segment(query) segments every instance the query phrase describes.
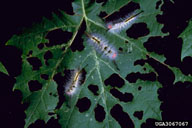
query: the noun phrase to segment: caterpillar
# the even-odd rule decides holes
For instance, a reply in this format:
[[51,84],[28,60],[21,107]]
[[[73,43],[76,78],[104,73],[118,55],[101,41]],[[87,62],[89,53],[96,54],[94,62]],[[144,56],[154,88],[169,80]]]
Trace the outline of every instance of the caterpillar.
[[114,64],[116,68],[116,69],[120,71],[117,65],[116,61],[115,61],[118,55],[117,51],[113,46],[108,44],[108,40],[107,40],[102,36],[99,34],[95,34],[97,33],[91,34],[85,33],[88,37],[88,41],[91,45],[95,47],[95,48],[98,52],[103,54],[103,56],[108,58],[108,59],[112,60],[112,61]]
[[82,75],[82,70],[76,69],[70,72],[70,74],[69,80],[66,84],[65,87],[65,94],[69,96],[72,96],[77,92],[78,88],[80,85],[83,78]]
[[133,12],[129,14],[123,18],[118,19],[120,20],[115,21],[111,21],[107,23],[107,27],[109,31],[109,32],[114,33],[118,33],[125,29],[127,29],[137,17],[139,14],[143,12],[144,11],[138,12],[140,13]]
[[117,51],[113,46],[108,44],[108,40],[107,40],[102,36],[99,34],[93,33],[95,34],[87,34],[86,32],[86,34],[89,38],[88,37],[88,41],[92,46],[96,47],[95,48],[98,52],[103,54],[103,56],[105,56],[111,60],[115,60],[117,57]]

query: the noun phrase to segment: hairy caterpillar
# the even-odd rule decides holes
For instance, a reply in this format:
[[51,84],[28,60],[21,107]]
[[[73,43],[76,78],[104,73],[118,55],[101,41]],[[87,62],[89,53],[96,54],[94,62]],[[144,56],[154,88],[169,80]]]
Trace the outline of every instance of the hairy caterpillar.
[[112,61],[114,64],[117,70],[119,70],[119,69],[115,61],[115,59],[116,59],[118,55],[117,51],[113,46],[108,44],[108,40],[107,40],[102,36],[99,34],[93,33],[95,34],[89,34],[85,33],[88,37],[88,41],[98,52],[103,54],[103,56],[108,58],[108,59],[112,60]]
[[107,27],[109,30],[109,32],[114,33],[118,33],[123,30],[128,28],[137,17],[139,14],[143,12],[144,11],[138,12],[140,13],[133,12],[129,14],[123,18],[120,18],[120,19],[116,21],[112,21],[107,23]]
[[111,60],[115,60],[117,57],[117,51],[113,46],[108,44],[108,40],[107,40],[99,34],[94,34],[96,33],[92,34],[87,34],[87,33],[85,34],[89,37],[88,41],[91,45],[95,47],[95,48],[98,52],[103,54],[103,56],[105,56]]
[[82,70],[76,69],[70,72],[70,77],[68,82],[66,83],[65,88],[65,94],[69,96],[72,96],[77,92],[78,88],[80,85],[83,77],[82,76]]

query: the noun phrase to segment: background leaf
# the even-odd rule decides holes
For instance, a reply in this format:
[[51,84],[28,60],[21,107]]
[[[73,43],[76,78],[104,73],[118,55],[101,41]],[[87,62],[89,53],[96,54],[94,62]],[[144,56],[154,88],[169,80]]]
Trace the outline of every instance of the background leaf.
[[6,74],[7,76],[8,74],[8,73],[6,69],[2,63],[0,61],[0,72],[2,72]]
[[191,36],[190,36],[192,31],[191,27],[192,25],[192,21],[190,21],[188,27],[181,33],[179,37],[181,37],[183,40],[183,44],[181,54],[181,60],[187,56],[192,56],[191,50],[190,50],[192,46],[191,41]]

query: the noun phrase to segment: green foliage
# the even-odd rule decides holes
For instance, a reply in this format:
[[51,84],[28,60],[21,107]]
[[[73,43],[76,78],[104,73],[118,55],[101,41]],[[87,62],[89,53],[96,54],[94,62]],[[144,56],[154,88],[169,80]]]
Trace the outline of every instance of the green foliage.
[[187,56],[192,56],[192,51],[190,50],[192,47],[192,42],[191,44],[192,36],[191,38],[192,28],[192,21],[190,21],[188,27],[181,33],[179,37],[181,37],[183,40],[183,44],[181,54],[181,60]]
[[[128,37],[124,31],[118,34],[112,34],[108,33],[103,20],[98,16],[101,11],[104,11],[110,14],[114,13],[131,1],[129,0],[109,0],[106,4],[102,6],[102,3],[91,2],[88,0],[74,0],[73,5],[74,15],[68,15],[61,11],[62,15],[59,17],[53,13],[53,19],[51,20],[44,18],[41,24],[36,25],[31,29],[20,35],[14,35],[7,43],[7,45],[13,45],[22,51],[22,74],[16,78],[16,83],[13,89],[17,89],[21,91],[23,95],[23,102],[28,102],[29,106],[26,110],[25,128],[39,119],[43,120],[46,122],[52,117],[56,118],[59,114],[59,122],[63,128],[89,128],[93,127],[100,128],[105,127],[112,128],[116,128],[120,127],[119,123],[111,116],[110,111],[116,103],[122,106],[124,112],[128,113],[136,128],[140,128],[138,127],[150,117],[161,121],[160,100],[159,102],[157,91],[161,86],[157,80],[153,81],[149,81],[137,80],[136,83],[130,83],[125,79],[127,74],[139,72],[144,74],[153,72],[157,75],[156,71],[147,63],[143,65],[135,65],[136,60],[147,59],[146,55],[154,59],[164,65],[173,70],[175,74],[182,74],[178,69],[170,67],[164,64],[164,57],[155,53],[150,53],[144,48],[143,43],[153,36],[163,36],[167,35],[161,32],[163,25],[158,23],[155,16],[162,13],[159,9],[155,9],[157,0],[133,0],[134,2],[139,3],[140,7],[144,11],[141,15],[135,22],[136,23],[145,22],[150,33],[146,36],[135,39]],[[120,71],[116,70],[114,63],[107,59],[102,57],[94,48],[88,45],[85,34],[81,37],[84,39],[83,45],[85,46],[84,50],[72,52],[70,48],[74,41],[84,20],[87,28],[85,32],[89,33],[94,32],[99,33],[105,37],[116,48],[122,47],[125,52],[119,55],[116,61]],[[85,81],[77,93],[63,104],[61,108],[56,109],[59,99],[57,89],[58,85],[53,79],[55,74],[60,73],[63,75],[65,69],[76,69],[78,68],[84,68],[86,71],[86,77]],[[115,88],[123,93],[127,92],[131,93],[134,97],[132,102],[123,102],[113,96],[110,92],[111,86],[106,86],[103,82],[114,73],[118,74],[125,82],[125,85],[121,88]],[[47,33],[57,29],[61,29],[73,33],[72,37],[67,43],[49,47],[45,47],[41,50],[37,47],[41,43],[45,44],[50,41],[46,37]],[[81,113],[76,106],[77,100],[84,97],[87,97],[91,102],[90,108],[86,111]],[[95,109],[98,103],[103,106],[106,113],[105,119],[102,123],[95,120],[94,108]],[[189,39],[187,33],[191,31],[189,27],[180,37],[185,38],[182,53],[182,58],[192,54],[185,51],[188,44],[189,46]],[[42,65],[39,70],[33,70],[31,64],[26,60],[30,57],[36,57],[41,61]],[[28,83],[32,80],[36,80],[43,85],[40,90],[32,92],[29,88]],[[98,85],[99,89],[98,94],[100,95],[96,96],[87,88],[91,84]],[[52,58],[48,60],[48,65],[45,64],[44,55],[48,50],[53,54]],[[143,118],[140,120],[134,116],[134,111],[143,111]],[[41,74],[45,74],[49,75],[49,79],[45,80],[41,78]],[[183,76],[175,80],[178,81],[187,76]],[[141,91],[137,90],[139,86],[143,87]],[[28,56],[30,51],[33,51],[32,55]],[[70,107],[67,105],[71,102]],[[65,47],[65,51],[61,49]],[[50,115],[50,112],[55,114]]]
[[0,72],[2,72],[6,74],[7,76],[8,74],[8,73],[6,69],[2,63],[0,61]]

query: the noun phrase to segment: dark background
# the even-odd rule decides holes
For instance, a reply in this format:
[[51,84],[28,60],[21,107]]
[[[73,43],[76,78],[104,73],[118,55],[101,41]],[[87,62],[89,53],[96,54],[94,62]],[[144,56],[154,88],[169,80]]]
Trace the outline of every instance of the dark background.
[[[71,8],[70,2],[63,0],[62,2],[56,1],[48,2],[36,1],[14,1],[8,0],[0,3],[0,60],[5,66],[9,72],[10,76],[0,73],[0,118],[0,126],[9,127],[7,128],[15,127],[22,128],[24,125],[24,120],[25,116],[24,111],[26,109],[26,105],[21,104],[21,100],[22,96],[19,91],[12,92],[12,88],[15,82],[15,77],[21,73],[21,51],[11,46],[4,46],[4,43],[14,34],[20,33],[22,28],[29,27],[34,23],[40,23],[42,17],[51,18],[51,12],[59,13],[58,9],[64,10],[69,13]],[[161,9],[163,12],[163,16],[156,16],[159,22],[164,24],[163,32],[168,32],[171,34],[169,36],[162,38],[158,37],[151,40],[151,42],[156,41],[155,45],[149,42],[147,42],[145,47],[150,51],[154,51],[160,54],[163,54],[167,58],[165,62],[170,65],[180,68],[185,75],[192,74],[192,57],[187,57],[182,61],[180,61],[181,48],[182,44],[182,39],[176,38],[185,28],[188,24],[188,20],[192,17],[192,9],[190,5],[190,0],[175,0],[175,5],[168,0],[164,0],[165,2]],[[170,70],[165,67],[161,66],[156,62],[149,58],[148,63],[153,66],[158,73],[158,78],[159,82],[163,84],[163,88],[158,90],[159,98],[162,102],[161,107],[162,113],[162,117],[164,121],[168,120],[177,121],[192,121],[192,105],[191,101],[192,93],[192,82],[179,82],[173,85],[174,78],[174,74]],[[32,127],[59,127],[57,120],[52,119],[45,125],[43,121],[37,121]],[[154,119],[149,119],[141,126],[146,128],[153,127]],[[98,0],[99,2],[103,0]]]

